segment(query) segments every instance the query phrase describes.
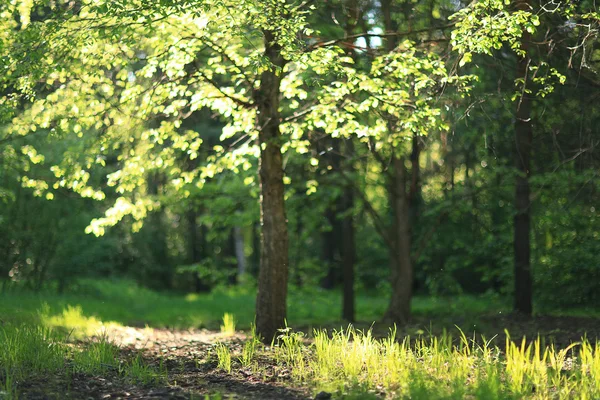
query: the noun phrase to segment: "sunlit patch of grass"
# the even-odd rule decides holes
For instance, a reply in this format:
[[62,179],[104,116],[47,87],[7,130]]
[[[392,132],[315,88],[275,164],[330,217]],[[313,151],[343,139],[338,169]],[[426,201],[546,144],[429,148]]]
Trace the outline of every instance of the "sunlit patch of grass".
[[236,330],[236,322],[234,314],[226,313],[223,316],[222,320],[222,324],[220,327],[221,334],[227,336],[232,336],[235,334]]
[[[516,343],[508,337],[502,348],[483,338],[469,338],[460,330],[456,338],[445,332],[439,336],[422,337],[412,340],[408,337],[398,342],[395,328],[382,340],[374,338],[370,331],[362,331],[350,327],[330,332],[315,330],[312,343],[306,343],[301,332],[294,332],[289,328],[282,331],[274,348],[262,354],[270,357],[271,362],[290,372],[293,380],[298,384],[311,386],[315,392],[326,391],[344,398],[377,398],[382,395],[391,398],[432,399],[461,399],[466,398],[489,399],[569,399],[574,398],[591,399],[600,398],[600,346],[591,344],[586,340],[559,350],[552,346],[544,346],[541,339]],[[219,344],[216,349],[220,370],[231,371],[230,350],[223,344]],[[247,363],[240,358],[240,364]]]
[[215,346],[214,350],[217,357],[218,365],[216,367],[228,373],[231,373],[232,364],[231,359],[231,354],[229,348],[225,344],[219,343]]
[[151,384],[166,381],[166,370],[161,366],[158,370],[147,364],[139,356],[130,361],[120,362],[118,358],[119,350],[117,346],[110,341],[106,333],[81,345],[65,344],[70,337],[62,330],[56,330],[49,327],[24,324],[2,324],[0,328],[0,399],[16,399],[20,397],[19,392],[20,385],[27,382],[33,377],[38,377],[52,375],[60,375],[69,376],[74,372],[90,375],[107,375],[114,376],[119,375],[137,384]]
[[118,324],[111,322],[106,323],[93,316],[86,316],[83,312],[82,307],[78,305],[74,306],[68,305],[59,314],[51,315],[49,307],[45,304],[39,312],[40,320],[42,325],[51,328],[60,328],[68,331],[70,336],[77,338],[82,338],[97,335],[102,335],[109,326],[118,326]]
[[[71,307],[81,307],[83,316],[101,321],[113,321],[122,325],[149,326],[155,328],[206,328],[218,330],[224,314],[235,312],[237,330],[248,329],[254,319],[256,289],[250,286],[230,287],[220,287],[209,293],[196,293],[185,295],[152,291],[127,280],[88,280],[77,281],[62,295],[47,290],[37,293],[19,289],[0,294],[0,314],[4,321],[15,322],[40,323],[40,317],[36,311],[46,304],[50,316],[60,315]],[[417,319],[435,318],[437,326],[444,324],[451,327],[459,321],[459,325],[468,326],[470,316],[510,310],[510,306],[500,298],[490,297],[458,296],[450,298],[417,297],[413,300],[413,312]],[[329,291],[316,288],[291,288],[289,294],[289,311],[288,320],[292,326],[310,325],[315,326],[340,322],[339,311],[342,307],[340,291]],[[388,304],[388,297],[358,292],[356,296],[357,321],[376,321],[383,315]],[[83,324],[92,324],[93,320],[89,320]],[[88,332],[94,332],[93,326]]]

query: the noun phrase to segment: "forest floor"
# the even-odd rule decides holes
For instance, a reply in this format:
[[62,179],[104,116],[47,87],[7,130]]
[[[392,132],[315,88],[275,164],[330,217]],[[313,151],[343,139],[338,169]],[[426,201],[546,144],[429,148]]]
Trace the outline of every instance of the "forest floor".
[[[233,360],[234,367],[228,372],[219,367],[214,348],[224,342],[232,354],[241,354],[243,346],[251,337],[241,332],[230,335],[208,330],[158,329],[121,326],[111,326],[107,332],[111,341],[118,347],[118,357],[121,364],[139,356],[150,370],[163,372],[159,379],[147,384],[135,384],[115,371],[108,370],[98,374],[87,374],[81,373],[32,376],[27,381],[18,383],[19,399],[185,399],[328,399],[331,393],[321,392],[311,383],[303,384],[293,379],[289,370],[271,355],[267,346],[257,356],[257,365],[243,367]],[[488,338],[497,337],[493,340],[498,344],[504,343],[505,330],[510,331],[513,339],[525,335],[529,338],[540,337],[548,343],[554,343],[557,348],[563,348],[585,336],[593,342],[600,337],[600,320],[580,317],[537,317],[529,319],[513,315],[480,318],[485,324],[485,332],[477,331]],[[377,324],[366,326],[372,328],[375,337],[384,337],[388,330],[388,326]],[[432,325],[422,319],[409,328],[414,332]],[[75,341],[75,345],[84,346],[95,337]],[[386,393],[374,391],[372,398],[384,397]],[[346,397],[338,392],[335,398],[364,398],[360,397]],[[441,332],[427,332],[426,335],[435,335]],[[299,328],[307,332],[309,327]]]
[[[250,370],[239,370],[227,373],[217,368],[217,363],[214,353],[215,344],[225,341],[230,348],[240,347],[247,337],[240,333],[226,337],[219,332],[204,330],[175,330],[126,327],[111,327],[108,333],[110,338],[119,349],[118,356],[121,363],[141,355],[144,364],[155,371],[165,370],[166,376],[149,384],[135,384],[114,370],[95,375],[81,373],[69,375],[39,376],[19,386],[19,398],[40,400],[45,399],[190,399],[299,399],[312,398],[306,388],[289,387],[284,376],[278,375],[273,365],[273,375],[269,377],[261,371],[261,375],[253,376]],[[85,345],[85,341],[78,344]]]
[[[416,297],[413,303],[414,322],[397,330],[391,347],[389,325],[370,322],[355,323],[356,331],[336,336],[331,334],[346,329],[348,324],[339,320],[340,294],[322,291],[290,293],[289,324],[294,328],[277,347],[256,344],[249,330],[254,314],[254,290],[217,291],[209,294],[185,296],[152,292],[123,281],[94,281],[80,284],[69,293],[58,295],[50,291],[36,294],[21,289],[0,294],[0,399],[200,399],[205,400],[238,399],[315,399],[340,398],[353,399],[403,398],[420,399],[453,398],[529,398],[532,392],[526,381],[508,388],[507,377],[522,373],[536,379],[536,364],[525,347],[510,354],[512,362],[529,370],[508,372],[506,331],[518,345],[524,335],[530,344],[538,338],[541,349],[554,347],[549,356],[562,356],[565,362],[577,358],[575,354],[559,351],[585,338],[592,344],[600,338],[600,320],[594,310],[582,310],[528,318],[509,313],[507,302],[501,298],[460,296],[451,298]],[[600,347],[591,350],[598,380],[590,382],[584,369],[565,375],[560,366],[554,378],[560,385],[548,383],[545,393],[539,387],[535,393],[559,399],[558,386],[563,385],[568,399],[581,387],[590,398],[600,398]],[[360,321],[374,321],[383,313],[387,304],[384,296],[357,296],[357,316]],[[316,330],[326,329],[332,341],[324,344],[334,350],[329,361],[318,355]],[[221,334],[224,313],[235,313],[236,327],[230,326]],[[472,352],[463,350],[465,342],[472,343]],[[401,343],[405,337],[410,337],[407,349]],[[471,370],[469,377],[460,376],[466,370]],[[471,358],[476,352],[478,358],[474,365]],[[375,364],[366,366],[369,356]],[[465,393],[465,378],[470,382]],[[403,363],[413,363],[403,370]],[[355,332],[372,332],[366,336]],[[486,354],[488,344],[493,349]]]

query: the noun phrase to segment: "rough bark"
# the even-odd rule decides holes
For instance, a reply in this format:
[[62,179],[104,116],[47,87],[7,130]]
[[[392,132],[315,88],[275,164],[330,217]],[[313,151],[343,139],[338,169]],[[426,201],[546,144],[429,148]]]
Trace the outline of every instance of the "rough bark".
[[261,74],[260,84],[253,94],[254,101],[257,108],[256,124],[261,151],[259,167],[261,198],[261,253],[256,310],[256,326],[257,332],[265,342],[270,342],[276,337],[278,329],[283,328],[285,324],[288,271],[288,237],[284,199],[283,166],[281,150],[280,116],[279,112],[280,76],[284,63],[280,46],[276,43],[273,32],[264,31],[265,57],[273,66]]
[[404,158],[395,156],[392,161],[393,175],[389,187],[392,212],[392,230],[391,235],[394,246],[390,250],[390,260],[392,292],[389,305],[385,316],[385,320],[403,325],[409,321],[411,316],[410,308],[412,296],[413,266],[411,255],[410,202],[406,187],[406,168],[404,164]]
[[[530,223],[531,215],[529,178],[531,174],[530,164],[532,141],[532,128],[531,113],[532,99],[524,90],[517,104],[515,125],[516,163],[518,174],[516,179],[515,202],[516,213],[514,219],[514,264],[515,286],[514,310],[525,315],[532,315],[532,282],[530,256]],[[523,79],[523,85],[527,85],[528,75],[528,70],[530,59],[528,54],[531,37],[530,33],[524,32],[522,39],[521,50],[525,51],[525,56],[518,59],[516,73],[517,79]],[[528,1],[518,1],[517,8],[526,10],[530,9]]]

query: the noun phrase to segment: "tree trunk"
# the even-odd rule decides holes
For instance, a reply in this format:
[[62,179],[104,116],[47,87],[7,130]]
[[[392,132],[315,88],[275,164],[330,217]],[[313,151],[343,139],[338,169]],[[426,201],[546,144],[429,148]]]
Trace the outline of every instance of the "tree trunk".
[[[190,265],[196,264],[200,261],[198,247],[197,217],[196,211],[192,207],[186,214],[187,219],[188,223],[188,259]],[[202,283],[200,279],[199,275],[196,271],[193,275],[194,279],[194,288],[196,292],[200,292],[202,287]]]
[[[347,321],[351,322],[355,322],[355,294],[354,290],[355,272],[356,250],[355,241],[354,218],[353,212],[354,208],[354,187],[350,182],[346,182],[340,201],[340,212],[344,214],[341,223],[341,231],[342,241],[341,245],[342,261],[342,318]],[[353,35],[359,23],[364,22],[364,11],[361,7],[361,3],[357,0],[347,0],[346,4],[347,14],[347,20],[345,28],[345,34],[348,38]],[[340,163],[340,168],[344,168],[352,177],[353,173],[354,142],[349,137],[341,147],[341,151],[346,161]],[[353,47],[349,45],[347,52],[356,62],[356,53]],[[371,43],[367,43],[369,47]]]
[[389,190],[392,210],[393,211],[392,238],[394,245],[390,250],[391,278],[392,292],[388,309],[385,315],[385,320],[403,325],[409,321],[411,314],[410,310],[412,294],[413,268],[411,256],[411,244],[410,211],[409,200],[406,189],[406,170],[403,157],[393,156],[392,164],[393,174]]
[[272,66],[261,74],[260,85],[253,95],[257,110],[256,127],[258,131],[259,144],[261,149],[259,167],[261,198],[261,253],[256,310],[256,326],[257,332],[267,344],[277,336],[277,330],[285,326],[288,270],[288,238],[285,209],[279,106],[279,100],[281,75],[284,64],[280,46],[276,42],[272,31],[263,31],[265,48],[264,56]]
[[[529,179],[531,175],[530,164],[532,141],[532,131],[531,112],[532,100],[523,88],[522,94],[517,103],[515,127],[516,159],[516,165],[518,172],[516,180],[515,203],[516,213],[514,219],[514,262],[515,288],[514,311],[527,315],[532,315],[532,282],[530,258],[530,192]],[[525,31],[522,38],[521,50],[525,51],[525,56],[518,59],[516,74],[517,79],[523,79],[523,85],[527,85],[530,58],[528,54],[531,35]],[[522,1],[517,4],[518,9],[526,10],[530,9],[528,1]]]
[[[342,228],[342,278],[343,284],[342,303],[342,318],[349,322],[355,322],[355,301],[354,284],[355,276],[354,267],[356,256],[354,221],[353,211],[354,209],[354,190],[352,185],[347,184],[342,195],[341,203],[344,216],[341,222]],[[347,140],[345,148],[345,153],[351,160],[354,152],[352,140],[351,138]],[[350,162],[347,165],[346,169],[352,169]]]
[[[324,217],[330,225],[331,229],[327,231],[323,232],[323,243],[322,256],[327,272],[321,280],[320,284],[323,289],[331,290],[339,283],[341,255],[342,251],[340,242],[342,233],[341,220],[337,217],[340,210],[341,198],[336,198],[325,211]],[[339,167],[335,167],[331,172],[336,172]]]
[[238,278],[245,274],[246,270],[246,260],[244,248],[244,239],[243,232],[240,226],[235,226],[233,230],[234,238],[234,242],[235,252],[237,263],[237,272]]
[[[407,169],[404,163],[405,158],[392,153],[391,174],[390,184],[388,188],[389,192],[390,204],[393,214],[391,232],[390,236],[393,246],[390,250],[390,269],[392,292],[389,305],[384,318],[385,320],[403,325],[409,321],[411,316],[410,308],[411,304],[413,279],[413,263],[411,257],[411,223],[417,217],[411,207],[411,201],[416,203],[418,194],[419,182],[419,151],[418,138],[413,135],[413,147],[411,156],[412,174],[408,191],[407,188]],[[382,0],[381,4],[385,33],[395,33],[398,29],[398,25],[392,14],[393,0]],[[386,40],[386,49],[389,53],[397,47],[397,37],[391,37]],[[388,128],[391,134],[394,129],[394,123],[390,122]]]

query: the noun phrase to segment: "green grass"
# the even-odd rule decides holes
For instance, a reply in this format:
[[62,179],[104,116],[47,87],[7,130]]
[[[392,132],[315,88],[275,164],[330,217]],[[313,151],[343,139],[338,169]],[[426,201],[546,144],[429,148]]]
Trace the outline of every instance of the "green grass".
[[[583,340],[564,349],[543,346],[541,340],[513,342],[508,335],[503,345],[485,339],[473,340],[460,331],[455,339],[448,333],[438,336],[421,337],[411,341],[409,337],[398,342],[395,329],[384,339],[375,339],[369,331],[362,331],[350,328],[329,332],[316,329],[311,342],[305,342],[303,334],[288,329],[283,331],[278,345],[271,349],[265,348],[260,352],[271,360],[263,362],[266,371],[269,365],[275,364],[288,371],[296,385],[308,385],[315,393],[322,391],[333,393],[335,398],[376,399],[381,395],[396,399],[524,399],[594,399],[600,397],[600,347]],[[231,360],[231,352],[221,345],[219,359]],[[237,363],[222,370],[236,371]]]
[[[306,327],[312,333],[310,338],[290,329],[283,330],[275,346],[262,347],[252,330],[251,339],[231,348],[221,342],[213,348],[218,370],[235,375],[240,368],[258,375],[276,366],[290,376],[293,385],[309,387],[315,392],[323,390],[348,399],[374,399],[383,394],[390,398],[441,399],[600,398],[600,349],[587,341],[562,349],[544,346],[544,338],[528,342],[513,342],[506,331],[504,343],[467,338],[459,329],[457,339],[444,332],[436,337],[432,328],[422,328],[434,320],[436,331],[455,324],[482,332],[478,316],[507,312],[507,304],[494,297],[414,298],[412,311],[419,323],[402,331],[414,335],[398,342],[395,329],[385,339],[377,339],[370,329],[311,330],[310,326],[342,326],[338,313],[342,303],[339,293],[318,290],[304,291],[292,288],[289,300],[289,325]],[[108,376],[141,385],[165,384],[167,376],[163,363],[148,364],[140,354],[124,358],[106,335],[106,328],[115,325],[185,328],[207,327],[232,336],[238,328],[249,329],[254,319],[254,290],[247,288],[220,289],[208,294],[174,295],[154,292],[124,281],[83,281],[72,292],[61,295],[47,292],[38,294],[15,290],[0,294],[0,398],[18,399],[20,384],[35,376],[68,376],[73,373]],[[357,315],[365,327],[382,316],[388,303],[384,298],[360,294],[357,298]],[[67,344],[75,338],[83,339],[83,345]]]
[[219,343],[213,348],[217,358],[217,368],[218,368],[228,373],[231,373],[231,369],[232,361],[231,353],[226,345],[222,343]]
[[[159,328],[165,327],[182,329],[203,327],[218,330],[225,314],[234,320],[238,329],[248,330],[254,320],[255,310],[255,288],[241,287],[215,290],[211,293],[180,295],[154,292],[127,281],[86,280],[79,283],[71,292],[61,295],[51,292],[33,293],[26,291],[15,290],[0,294],[0,318],[6,322],[33,323],[54,327],[61,327],[77,336],[84,337],[100,332],[108,325],[115,324]],[[339,313],[341,309],[341,297],[339,291],[301,290],[291,288],[288,302],[288,321],[291,326],[316,326],[329,325],[338,326],[342,322]],[[413,302],[413,312],[416,318],[433,318],[437,321],[450,318],[447,325],[452,327],[457,317],[507,311],[508,305],[496,298],[463,296],[449,299],[422,297],[416,297]],[[383,296],[371,296],[367,294],[357,294],[357,319],[368,324],[381,318],[387,306],[387,299]]]
[[160,382],[166,378],[166,371],[162,368],[156,370],[143,362],[141,358],[137,357],[124,363],[120,363],[117,357],[120,350],[104,335],[79,346],[68,345],[69,336],[63,331],[32,324],[22,324],[4,323],[0,328],[0,399],[17,399],[19,395],[19,384],[25,382],[34,377],[42,377],[47,378],[64,376],[68,386],[68,377],[76,372],[88,375],[102,375],[109,374],[136,383],[147,384]]
[[141,385],[152,385],[163,384],[167,382],[167,370],[162,361],[158,369],[154,368],[147,363],[145,361],[139,353],[138,355],[131,360],[120,367],[120,373],[134,383]]
[[73,360],[74,368],[78,371],[87,374],[92,375],[104,373],[111,370],[116,370],[119,368],[118,355],[119,350],[117,346],[111,342],[108,336],[104,334],[100,336],[98,340],[90,342],[86,347],[85,351],[77,352],[73,355]]
[[220,328],[221,333],[226,336],[232,336],[235,334],[236,330],[236,323],[234,315],[229,313],[225,313],[222,320],[223,322]]
[[10,324],[4,324],[0,329],[0,398],[13,399],[18,398],[18,384],[32,376],[48,373],[56,373],[64,369],[68,349],[62,344],[64,337],[46,327],[24,325],[14,326]]

